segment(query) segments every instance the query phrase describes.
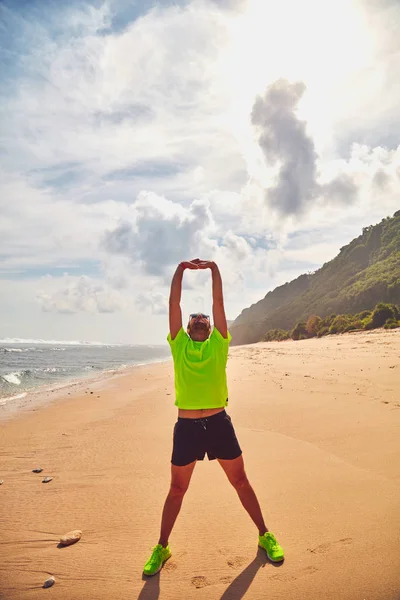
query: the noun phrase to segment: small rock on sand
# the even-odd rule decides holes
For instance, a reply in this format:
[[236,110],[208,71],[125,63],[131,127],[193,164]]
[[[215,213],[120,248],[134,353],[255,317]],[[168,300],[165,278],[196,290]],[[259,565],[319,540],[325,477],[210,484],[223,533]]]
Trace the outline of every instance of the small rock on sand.
[[4,484],[3,483],[3,480],[0,480],[0,485]]
[[50,576],[45,582],[44,581],[43,588],[47,588],[52,586],[55,582],[55,578],[54,576]]
[[42,481],[42,483],[47,483],[51,481],[52,481],[53,478],[51,477],[45,477]]
[[64,546],[67,546],[75,543],[80,540],[80,539],[82,535],[82,531],[80,530],[73,530],[63,535],[60,539],[60,544]]
[[31,471],[34,473],[40,473],[44,470],[43,469],[39,467],[40,468],[36,468]]

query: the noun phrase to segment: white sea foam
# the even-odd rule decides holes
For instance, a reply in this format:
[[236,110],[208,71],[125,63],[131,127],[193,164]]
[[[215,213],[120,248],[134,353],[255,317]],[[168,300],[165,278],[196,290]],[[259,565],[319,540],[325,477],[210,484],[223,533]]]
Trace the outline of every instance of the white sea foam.
[[21,380],[18,378],[22,375],[21,374],[20,372],[13,372],[15,373],[11,373],[4,375],[3,375],[0,377],[8,383],[16,385],[20,385],[21,384]]
[[38,347],[20,348],[16,348],[0,347],[0,352],[7,353],[19,353],[34,352],[55,351],[59,351],[63,352],[67,349],[64,347],[48,347],[42,348]]
[[11,353],[15,352],[19,353],[28,351],[29,349],[11,348],[1,348],[0,351],[5,352],[11,352]]
[[6,404],[6,402],[13,400],[21,399],[27,396],[27,393],[25,392],[13,396],[1,399],[0,400],[0,405],[2,405]]
[[33,339],[11,338],[0,338],[0,344],[46,344],[66,346],[72,345],[73,346],[85,345],[92,346],[90,345],[99,346],[113,346],[113,344],[108,344],[99,342],[71,340],[67,341],[53,340]]

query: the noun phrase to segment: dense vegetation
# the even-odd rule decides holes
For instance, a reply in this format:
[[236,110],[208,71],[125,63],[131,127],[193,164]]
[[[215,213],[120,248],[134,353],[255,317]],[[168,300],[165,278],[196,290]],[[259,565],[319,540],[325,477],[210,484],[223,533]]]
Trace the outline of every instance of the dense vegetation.
[[300,340],[315,337],[321,337],[325,335],[372,329],[383,327],[386,329],[392,329],[400,327],[400,307],[393,304],[378,303],[375,307],[373,311],[367,310],[354,314],[342,314],[340,315],[332,314],[324,318],[311,314],[305,322],[298,322],[289,332],[282,329],[274,329],[267,332],[262,341],[282,341],[287,339]]
[[315,322],[314,327],[324,331],[323,335],[334,330],[341,331],[354,325],[353,329],[362,329],[366,327],[367,312],[371,317],[378,303],[400,304],[400,210],[391,218],[385,218],[379,224],[364,228],[361,235],[342,248],[337,256],[314,273],[302,275],[295,280],[277,288],[269,293],[260,301],[243,311],[231,326],[233,344],[251,343],[267,339],[284,339],[284,334],[305,335],[301,325],[306,325],[311,315]]

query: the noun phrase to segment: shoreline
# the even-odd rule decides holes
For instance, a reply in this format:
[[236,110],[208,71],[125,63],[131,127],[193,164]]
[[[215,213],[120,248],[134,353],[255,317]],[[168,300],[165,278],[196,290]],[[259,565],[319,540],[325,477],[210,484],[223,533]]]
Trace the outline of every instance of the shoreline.
[[84,388],[99,383],[103,383],[107,386],[107,381],[120,376],[131,375],[138,368],[171,361],[171,358],[164,358],[140,363],[122,366],[118,368],[106,369],[93,374],[89,374],[85,377],[81,377],[65,381],[61,379],[57,382],[50,384],[44,384],[35,388],[25,390],[15,396],[3,397],[0,398],[0,424],[10,419],[17,418],[21,415],[30,410],[39,410],[40,408],[57,401],[62,401],[75,394],[80,394],[84,392]]
[[[102,371],[72,380],[55,382],[51,384],[47,384],[24,391],[11,397],[0,397],[0,424],[16,418],[31,410],[36,411],[48,404],[65,400],[77,394],[85,394],[85,386],[101,383],[105,385],[114,378],[134,373],[137,368],[164,363],[172,363],[172,357],[156,359],[151,361],[128,365],[124,365],[118,368],[106,369]],[[333,339],[345,337],[394,336],[400,336],[400,329],[388,330],[380,328],[368,331],[360,330],[328,335],[320,338],[315,337],[304,340],[286,340],[266,342],[258,342],[229,347],[230,354],[243,348],[255,348],[260,346],[269,345],[317,343],[324,339]]]

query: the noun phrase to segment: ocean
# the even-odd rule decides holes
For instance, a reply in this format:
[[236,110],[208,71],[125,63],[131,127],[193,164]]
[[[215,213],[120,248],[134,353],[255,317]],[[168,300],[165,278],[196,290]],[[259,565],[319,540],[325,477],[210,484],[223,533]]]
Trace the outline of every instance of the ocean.
[[104,373],[122,371],[129,366],[152,363],[167,360],[171,357],[169,346],[123,345],[106,345],[87,343],[32,340],[17,341],[9,340],[0,340],[0,407],[23,398],[29,393],[70,384],[81,380],[93,378]]

